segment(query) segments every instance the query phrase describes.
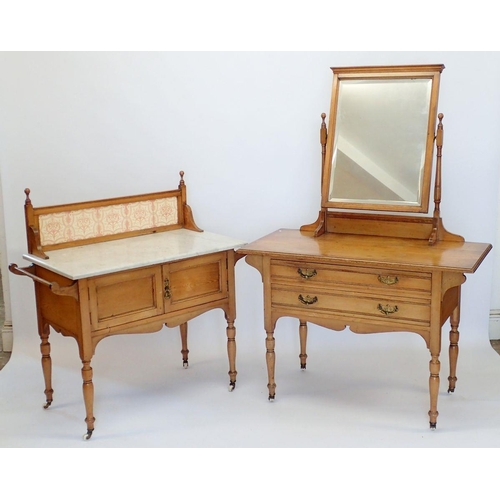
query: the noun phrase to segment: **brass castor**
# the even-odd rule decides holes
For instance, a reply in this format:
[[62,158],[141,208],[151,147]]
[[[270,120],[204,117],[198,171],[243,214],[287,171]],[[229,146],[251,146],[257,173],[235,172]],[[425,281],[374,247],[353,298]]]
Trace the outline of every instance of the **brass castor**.
[[86,434],[83,435],[83,439],[85,440],[89,440],[91,438],[93,431],[93,430],[88,429]]

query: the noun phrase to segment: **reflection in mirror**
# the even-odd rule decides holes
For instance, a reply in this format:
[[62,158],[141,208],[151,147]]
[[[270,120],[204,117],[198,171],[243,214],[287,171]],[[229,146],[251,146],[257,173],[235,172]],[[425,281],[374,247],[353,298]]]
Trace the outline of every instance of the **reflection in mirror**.
[[328,201],[400,205],[420,205],[421,201],[431,98],[432,78],[403,78],[399,79],[347,79],[339,82],[337,110]]

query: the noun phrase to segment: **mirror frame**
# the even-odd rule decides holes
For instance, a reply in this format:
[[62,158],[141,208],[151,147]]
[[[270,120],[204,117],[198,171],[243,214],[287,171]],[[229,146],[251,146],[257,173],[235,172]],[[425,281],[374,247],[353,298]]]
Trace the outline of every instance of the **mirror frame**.
[[[434,145],[436,130],[437,110],[440,76],[444,68],[443,64],[433,65],[377,66],[332,67],[333,75],[333,81],[326,151],[322,175],[322,208],[352,209],[374,211],[405,212],[428,213],[433,161]],[[410,79],[431,79],[431,90],[425,156],[422,179],[420,202],[414,204],[380,203],[352,201],[329,201],[329,191],[332,172],[332,164],[339,93],[340,89],[340,82],[344,80],[359,80]]]

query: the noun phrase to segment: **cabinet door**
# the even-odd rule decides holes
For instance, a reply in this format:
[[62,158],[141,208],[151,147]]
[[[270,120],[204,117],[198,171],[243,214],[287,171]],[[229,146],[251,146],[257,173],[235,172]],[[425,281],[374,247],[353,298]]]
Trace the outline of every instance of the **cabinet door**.
[[92,326],[95,331],[163,314],[163,303],[161,265],[136,270],[119,272],[89,280],[89,292],[91,319]]
[[226,298],[228,294],[227,280],[226,251],[213,254],[187,259],[169,264],[163,266],[165,306],[166,312],[175,311],[182,309],[186,309]]

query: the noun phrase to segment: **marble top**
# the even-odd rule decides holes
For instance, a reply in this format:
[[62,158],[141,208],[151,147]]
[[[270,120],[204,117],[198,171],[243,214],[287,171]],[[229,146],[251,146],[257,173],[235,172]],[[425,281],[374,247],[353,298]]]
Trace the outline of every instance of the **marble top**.
[[49,259],[43,259],[30,254],[24,254],[23,258],[35,264],[73,280],[85,278],[188,258],[241,247],[245,242],[229,237],[207,232],[197,232],[185,229],[179,229],[163,232],[61,249],[45,252]]

